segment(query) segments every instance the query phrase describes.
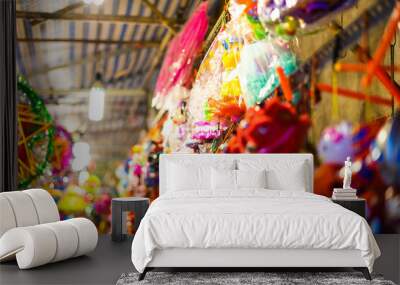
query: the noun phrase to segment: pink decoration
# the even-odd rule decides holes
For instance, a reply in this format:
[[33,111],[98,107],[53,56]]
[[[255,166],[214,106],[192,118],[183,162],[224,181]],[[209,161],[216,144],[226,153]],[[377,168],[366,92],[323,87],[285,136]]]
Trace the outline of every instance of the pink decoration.
[[207,2],[203,2],[196,10],[178,35],[171,41],[163,62],[157,81],[155,89],[155,96],[166,96],[170,89],[177,84],[184,85],[189,81],[192,73],[192,68],[194,60],[200,51],[208,28],[207,13]]
[[56,128],[55,139],[54,137],[55,152],[52,161],[52,172],[54,175],[58,175],[65,170],[69,168],[73,156],[72,152],[72,148],[73,142],[71,134],[61,125],[57,125]]
[[98,197],[93,206],[97,214],[106,214],[106,215],[110,214],[111,200],[111,198],[109,194],[108,193],[104,193],[99,197]]
[[219,137],[222,135],[222,131],[220,130],[209,130],[207,131],[199,131],[195,133],[192,135],[192,139],[194,139],[202,141],[207,140],[211,140]]
[[133,173],[134,175],[140,177],[142,174],[142,166],[139,164],[135,164],[134,166]]
[[210,140],[220,137],[222,135],[223,131],[223,130],[227,128],[223,125],[216,122],[198,121],[194,123],[194,131],[191,137],[193,139],[201,141]]

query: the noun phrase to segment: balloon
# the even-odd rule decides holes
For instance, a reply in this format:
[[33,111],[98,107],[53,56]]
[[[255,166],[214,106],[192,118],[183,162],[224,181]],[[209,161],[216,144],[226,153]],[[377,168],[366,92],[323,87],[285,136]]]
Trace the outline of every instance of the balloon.
[[103,214],[107,215],[110,214],[111,200],[110,194],[104,193],[98,198],[97,198],[93,206],[97,214]]
[[86,207],[88,205],[83,196],[82,196],[77,193],[70,191],[69,191],[65,193],[65,194],[58,202],[58,209],[66,214],[80,213],[84,212]]
[[279,36],[285,38],[289,38],[289,39],[294,36],[299,26],[300,25],[298,20],[293,17],[289,17],[291,16],[287,17],[280,23],[276,24],[275,29],[275,33]]
[[143,147],[144,146],[140,145],[136,144],[138,145],[134,145],[131,150],[132,152],[132,153],[136,154],[137,153],[141,153],[143,151]]
[[133,174],[136,176],[141,176],[142,174],[142,166],[138,164],[136,164],[134,165]]
[[126,171],[124,165],[122,165],[122,164],[118,166],[115,170],[115,174],[117,178],[122,179],[126,178],[128,173]]
[[88,178],[83,184],[82,187],[85,191],[89,193],[94,194],[98,191],[101,185],[101,181],[100,180],[97,176],[92,174]]
[[389,119],[379,132],[371,152],[371,156],[373,160],[377,161],[380,172],[384,180],[387,184],[392,185],[398,187],[400,186],[400,112],[397,112],[393,119]]
[[350,124],[345,122],[341,122],[341,123],[335,126],[326,128],[323,132],[320,141],[318,145],[318,153],[322,160],[326,163],[334,163],[341,164],[345,161],[348,156],[353,157],[352,134],[352,128]]

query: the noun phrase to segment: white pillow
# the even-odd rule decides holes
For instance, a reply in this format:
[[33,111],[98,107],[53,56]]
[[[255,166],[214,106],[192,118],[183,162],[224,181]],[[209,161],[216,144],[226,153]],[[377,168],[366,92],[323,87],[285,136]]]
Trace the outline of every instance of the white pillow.
[[206,167],[190,165],[191,166],[181,164],[173,163],[168,163],[168,170],[167,185],[168,191],[181,191],[197,189],[211,189],[211,184],[210,167]]
[[212,186],[211,186],[213,190],[223,189],[226,190],[236,190],[236,170],[228,169],[218,169],[213,167],[211,170],[211,176]]
[[267,188],[273,190],[305,191],[307,187],[306,169],[306,165],[305,161],[277,160],[272,162],[259,159],[240,159],[238,162],[238,170],[255,170],[266,169],[267,183]]
[[236,170],[237,189],[238,188],[267,188],[267,172],[264,168],[263,170]]
[[301,191],[306,192],[306,181],[305,162],[299,162],[295,163],[284,164],[268,170],[267,173],[268,188],[271,189],[278,190]]

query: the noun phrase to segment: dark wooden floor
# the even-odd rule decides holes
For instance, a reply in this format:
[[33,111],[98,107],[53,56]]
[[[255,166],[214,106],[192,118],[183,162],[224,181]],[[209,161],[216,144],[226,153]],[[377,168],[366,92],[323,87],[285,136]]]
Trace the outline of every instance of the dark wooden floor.
[[131,241],[129,240],[119,243],[115,243],[111,241],[111,237],[107,235],[101,235],[96,250],[91,253],[87,256],[83,256],[27,270],[19,270],[17,266],[16,262],[0,263],[0,285],[23,284],[89,284],[115,284],[122,273],[135,271],[130,258],[131,248]]
[[[100,236],[98,245],[95,251],[87,256],[80,257],[28,270],[19,270],[15,262],[0,264],[0,285],[25,284],[108,284],[115,284],[122,273],[135,271],[131,262],[130,255],[131,239],[120,243],[112,242],[110,236]],[[384,275],[385,279],[391,280],[398,284],[400,283],[400,235],[376,235],[376,239],[382,252],[382,256],[375,262],[374,272]]]

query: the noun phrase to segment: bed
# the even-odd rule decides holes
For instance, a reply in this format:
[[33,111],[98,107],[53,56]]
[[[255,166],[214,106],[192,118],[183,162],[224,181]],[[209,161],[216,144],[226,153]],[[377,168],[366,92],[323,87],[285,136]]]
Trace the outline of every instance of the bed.
[[132,243],[132,261],[136,269],[141,273],[138,279],[143,279],[148,271],[154,268],[191,267],[233,267],[237,268],[272,267],[351,267],[361,271],[369,280],[374,260],[381,255],[368,223],[360,216],[332,202],[328,198],[313,194],[313,156],[308,154],[164,154],[160,158],[160,197],[155,200],[142,220]]

